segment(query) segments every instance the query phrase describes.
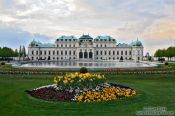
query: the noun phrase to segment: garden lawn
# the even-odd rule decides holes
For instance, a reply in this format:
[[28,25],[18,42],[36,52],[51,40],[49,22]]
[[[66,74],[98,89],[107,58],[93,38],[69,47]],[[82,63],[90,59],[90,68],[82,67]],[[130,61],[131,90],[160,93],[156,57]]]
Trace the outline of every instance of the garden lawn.
[[56,115],[56,116],[60,115],[83,116],[89,115],[90,116],[112,116],[110,115],[118,116],[116,115],[123,116],[134,116],[136,111],[139,111],[148,106],[157,107],[159,106],[166,107],[168,111],[175,111],[175,74],[141,74],[139,75],[108,75],[108,82],[111,82],[131,87],[137,90],[138,95],[130,98],[113,101],[94,103],[83,103],[53,102],[40,100],[32,97],[26,94],[24,90],[30,90],[37,87],[44,85],[51,84],[53,83],[53,76],[45,75],[0,75],[0,115],[3,116],[12,115],[19,116],[36,115],[34,116]]

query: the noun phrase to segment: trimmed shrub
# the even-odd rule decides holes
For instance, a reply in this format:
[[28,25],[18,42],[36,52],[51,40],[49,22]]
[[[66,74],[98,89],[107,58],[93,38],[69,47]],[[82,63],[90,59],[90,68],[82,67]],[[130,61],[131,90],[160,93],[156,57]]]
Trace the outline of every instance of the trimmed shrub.
[[80,69],[80,73],[88,73],[89,72],[87,68],[85,67],[81,67]]
[[170,63],[166,62],[165,61],[165,65],[168,65]]
[[1,65],[5,65],[5,62],[1,62]]

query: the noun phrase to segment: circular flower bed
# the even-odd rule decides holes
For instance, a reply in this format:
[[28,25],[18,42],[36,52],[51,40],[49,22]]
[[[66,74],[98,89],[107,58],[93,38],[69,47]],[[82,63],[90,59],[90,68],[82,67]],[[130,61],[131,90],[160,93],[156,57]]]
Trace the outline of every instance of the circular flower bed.
[[133,96],[136,95],[136,91],[134,89],[127,87],[111,83],[105,83],[106,79],[104,75],[87,73],[81,74],[83,73],[70,73],[72,74],[67,74],[63,76],[58,76],[54,77],[54,82],[55,84],[40,87],[27,92],[32,96],[40,99],[58,101],[66,101],[85,102],[93,102],[115,100],[120,98]]

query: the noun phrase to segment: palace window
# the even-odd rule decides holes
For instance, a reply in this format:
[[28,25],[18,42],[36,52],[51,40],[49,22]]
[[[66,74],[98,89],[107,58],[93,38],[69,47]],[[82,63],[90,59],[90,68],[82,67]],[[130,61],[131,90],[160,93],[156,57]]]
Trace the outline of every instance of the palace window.
[[74,51],[74,55],[77,55],[75,53],[77,52]]
[[61,51],[61,55],[63,55],[63,51]]
[[103,55],[102,51],[101,50],[101,55]]
[[115,51],[113,51],[113,55],[115,55]]
[[36,55],[38,55],[38,51],[36,51]]
[[111,55],[111,52],[109,50],[109,55]]
[[59,55],[59,51],[57,51],[57,55]]
[[106,52],[105,50],[105,54],[106,56]]
[[67,51],[65,51],[65,55],[67,55]]
[[34,55],[34,51],[32,51],[32,55]]
[[46,55],[46,51],[44,51],[44,55]]
[[123,55],[123,51],[121,51],[121,55]]
[[96,51],[96,55],[98,55],[98,51]]
[[42,55],[42,51],[40,51],[40,55]]
[[129,51],[130,56],[131,55],[131,51]]
[[69,55],[71,55],[71,51],[69,51]]
[[55,51],[53,51],[53,55],[55,55]]
[[50,52],[49,50],[49,54],[50,56]]
[[125,55],[127,55],[127,51],[125,51]]
[[117,55],[119,55],[119,51],[117,51]]
[[63,47],[63,44],[61,44],[61,47]]

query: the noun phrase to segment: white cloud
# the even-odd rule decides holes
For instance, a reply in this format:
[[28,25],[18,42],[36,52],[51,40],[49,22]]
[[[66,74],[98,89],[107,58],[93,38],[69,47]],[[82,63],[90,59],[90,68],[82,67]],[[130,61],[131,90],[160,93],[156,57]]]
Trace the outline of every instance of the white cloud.
[[[134,38],[138,37],[143,38],[144,42],[145,40],[149,41],[153,39],[153,38],[158,40],[161,36],[156,36],[158,32],[162,34],[161,37],[165,38],[168,32],[174,32],[174,27],[169,23],[171,29],[167,30],[168,27],[165,28],[166,22],[174,20],[175,16],[174,9],[175,11],[175,2],[172,0],[135,0],[126,0],[128,1],[120,0],[0,0],[0,22],[6,25],[13,27],[17,27],[25,31],[32,33],[38,33],[54,37],[65,34],[66,35],[79,35],[83,33],[89,33],[93,36],[99,35],[103,34],[110,35],[120,40],[122,38],[129,42]],[[174,36],[173,33],[169,33],[168,37],[175,38],[175,34]],[[160,25],[157,29],[156,25]],[[2,26],[0,23],[0,27]]]

